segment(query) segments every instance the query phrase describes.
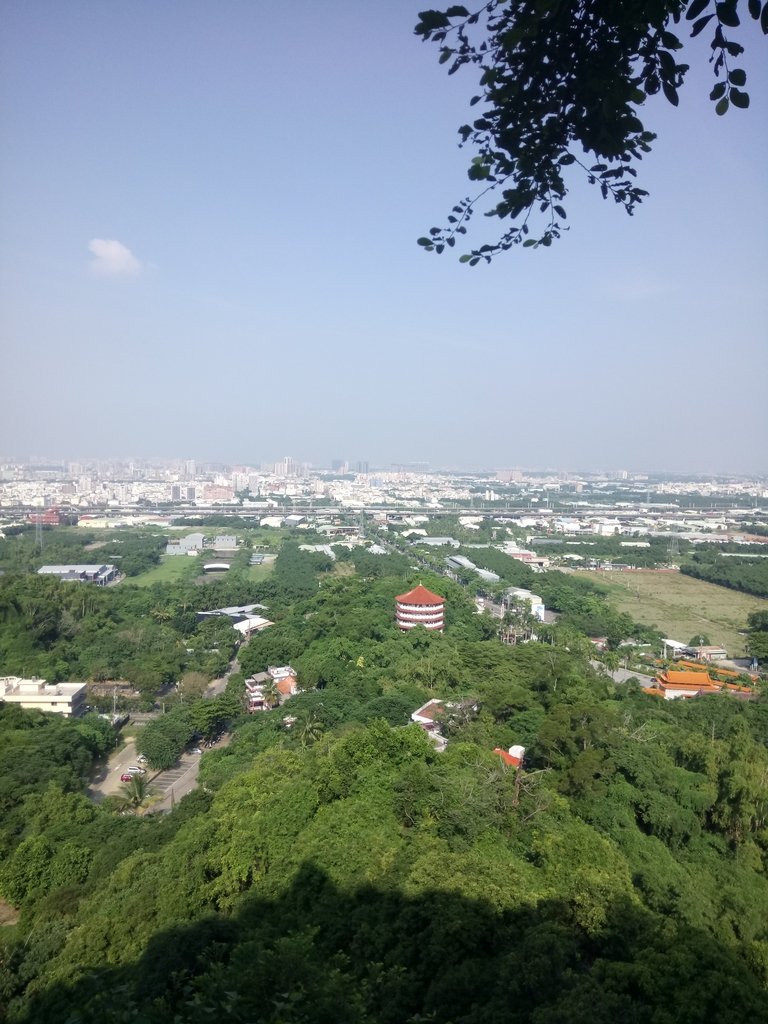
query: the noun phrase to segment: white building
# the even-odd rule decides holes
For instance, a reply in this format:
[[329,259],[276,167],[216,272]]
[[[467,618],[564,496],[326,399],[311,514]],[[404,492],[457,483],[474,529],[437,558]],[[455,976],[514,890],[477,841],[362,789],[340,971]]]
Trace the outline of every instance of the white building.
[[541,597],[526,589],[511,587],[506,592],[506,598],[511,601],[518,602],[527,602],[530,606],[531,613],[540,621],[545,621],[545,606]]
[[203,549],[205,540],[204,534],[200,533],[191,533],[167,544],[165,554],[168,555],[195,555]]
[[36,678],[28,679],[12,676],[0,678],[0,700],[19,705],[24,708],[60,714],[66,717],[76,717],[83,713],[85,707],[86,691],[86,684],[70,682],[48,684],[45,680]]
[[63,581],[69,581],[95,583],[96,585],[103,586],[117,578],[119,574],[116,566],[112,564],[72,564],[68,565],[44,565],[38,569],[38,574],[55,576]]

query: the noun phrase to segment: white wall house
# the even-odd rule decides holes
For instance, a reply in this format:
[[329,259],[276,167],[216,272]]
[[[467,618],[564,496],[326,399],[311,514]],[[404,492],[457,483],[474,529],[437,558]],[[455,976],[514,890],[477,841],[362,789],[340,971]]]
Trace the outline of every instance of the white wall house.
[[86,698],[86,683],[67,682],[48,684],[45,680],[36,678],[28,679],[11,676],[0,678],[0,699],[8,703],[14,703],[26,708],[61,714],[67,717],[76,717],[84,712]]

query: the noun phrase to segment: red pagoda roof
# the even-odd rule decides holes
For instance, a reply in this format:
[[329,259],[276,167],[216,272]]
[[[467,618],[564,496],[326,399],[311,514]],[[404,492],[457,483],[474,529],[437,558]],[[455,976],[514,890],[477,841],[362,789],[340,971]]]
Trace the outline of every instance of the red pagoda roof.
[[415,588],[407,593],[397,596],[395,600],[399,603],[409,605],[443,605],[445,599],[429,590],[420,584]]

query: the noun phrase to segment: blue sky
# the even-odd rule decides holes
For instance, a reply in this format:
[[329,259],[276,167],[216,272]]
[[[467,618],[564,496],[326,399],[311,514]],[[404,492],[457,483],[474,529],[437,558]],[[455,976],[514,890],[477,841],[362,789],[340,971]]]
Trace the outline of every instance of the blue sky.
[[[91,0],[0,2],[0,131],[0,325],[5,383],[0,419],[0,453],[62,456],[176,456],[258,463],[287,454],[324,465],[333,457],[388,462],[425,460],[436,466],[535,466],[692,471],[768,472],[768,416],[764,399],[768,345],[768,69],[766,40],[752,23],[745,27],[752,107],[718,119],[707,97],[711,84],[706,33],[691,45],[692,70],[676,111],[661,99],[646,106],[645,123],[660,136],[641,171],[651,197],[631,220],[585,185],[577,185],[567,203],[571,231],[550,250],[516,250],[487,267],[467,268],[452,255],[425,255],[414,242],[469,190],[464,171],[471,154],[455,145],[476,85],[470,73],[448,77],[433,47],[411,34],[421,5],[400,0],[268,3],[255,0],[107,3]],[[475,241],[495,224],[480,218]]]

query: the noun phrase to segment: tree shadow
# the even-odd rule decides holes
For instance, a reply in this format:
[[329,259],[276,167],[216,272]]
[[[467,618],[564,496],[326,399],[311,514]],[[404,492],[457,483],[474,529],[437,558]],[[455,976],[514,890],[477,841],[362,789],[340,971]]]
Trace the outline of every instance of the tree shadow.
[[716,943],[711,935],[654,914],[630,902],[612,905],[600,929],[584,931],[567,903],[548,899],[535,906],[498,912],[490,903],[436,890],[409,897],[395,889],[365,887],[343,892],[312,864],[305,864],[288,890],[276,900],[247,896],[239,912],[229,917],[211,915],[198,922],[157,933],[136,963],[98,968],[73,983],[58,982],[28,997],[22,1010],[7,1015],[12,1024],[192,1024],[223,1021],[244,1024],[496,1024],[706,1024],[716,1021],[762,1024],[768,1017],[768,994],[737,951]]

